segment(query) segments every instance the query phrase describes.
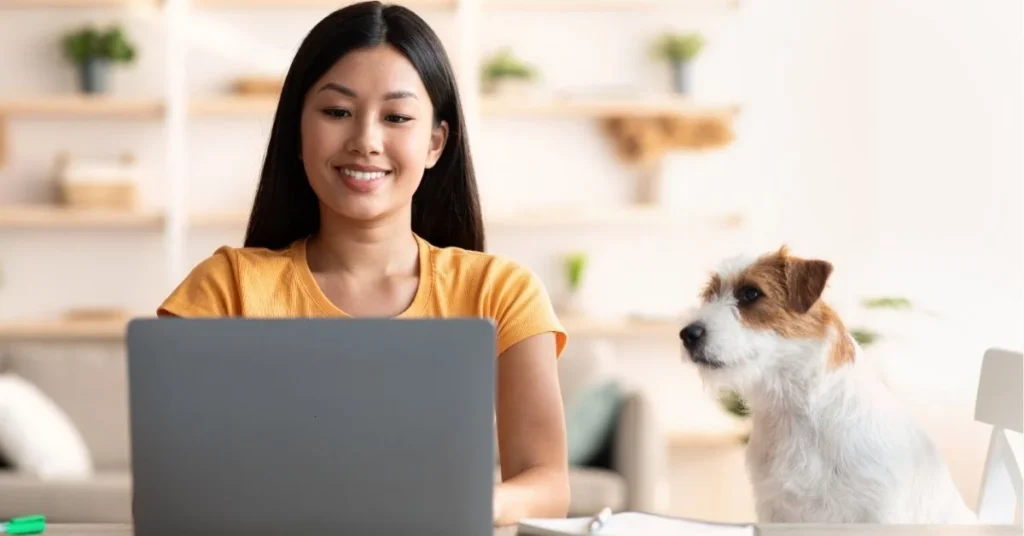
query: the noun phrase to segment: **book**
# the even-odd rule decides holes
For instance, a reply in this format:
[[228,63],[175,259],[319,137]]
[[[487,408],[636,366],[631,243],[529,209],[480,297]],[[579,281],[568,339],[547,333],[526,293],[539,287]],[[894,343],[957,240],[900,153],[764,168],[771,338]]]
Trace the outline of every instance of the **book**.
[[[594,534],[602,536],[631,536],[635,535],[682,536],[756,536],[758,532],[755,524],[735,524],[711,522],[639,512],[622,512],[610,516],[600,530]],[[587,535],[592,517],[573,517],[545,519],[535,518],[521,520],[517,528],[517,536],[544,536]]]

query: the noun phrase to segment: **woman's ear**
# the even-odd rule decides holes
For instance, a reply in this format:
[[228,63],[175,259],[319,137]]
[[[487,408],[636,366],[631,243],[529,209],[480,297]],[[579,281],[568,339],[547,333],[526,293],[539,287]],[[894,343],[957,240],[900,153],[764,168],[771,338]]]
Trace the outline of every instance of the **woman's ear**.
[[426,168],[430,169],[436,164],[440,157],[447,141],[448,133],[448,126],[446,122],[442,120],[432,130],[426,163]]

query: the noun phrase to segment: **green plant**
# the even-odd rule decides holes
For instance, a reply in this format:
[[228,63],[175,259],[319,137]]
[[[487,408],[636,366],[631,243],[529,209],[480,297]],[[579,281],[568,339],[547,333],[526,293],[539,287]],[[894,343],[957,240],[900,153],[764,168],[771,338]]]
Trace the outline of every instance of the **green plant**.
[[[912,308],[912,304],[907,298],[890,296],[882,296],[863,299],[861,305],[867,309],[876,309],[907,310]],[[876,331],[867,328],[860,327],[850,329],[850,333],[861,347],[867,347],[873,344],[883,337]]]
[[582,283],[583,277],[587,262],[586,254],[581,252],[568,254],[565,260],[569,287],[573,291],[578,291]]
[[863,300],[862,304],[865,308],[874,309],[911,309],[911,303],[908,299],[900,297],[877,297]]
[[750,411],[744,400],[736,392],[730,391],[726,391],[720,395],[719,401],[724,409],[731,414],[741,418],[749,417]]
[[703,49],[705,42],[703,36],[696,34],[684,34],[666,33],[655,41],[653,50],[656,57],[674,62],[686,62],[692,60]]
[[872,330],[861,328],[855,328],[850,330],[851,335],[857,343],[863,347],[869,346],[878,340],[880,336],[878,333]]
[[503,48],[491,56],[483,65],[483,76],[486,81],[494,81],[503,78],[507,78],[527,80],[534,79],[537,75],[536,70],[531,66],[516,57],[509,48]]
[[82,64],[92,59],[106,60],[112,62],[130,63],[136,58],[136,51],[134,45],[128,41],[123,31],[120,27],[115,26],[103,31],[91,26],[86,26],[65,35],[63,39],[63,48],[65,57],[70,61],[76,64]]

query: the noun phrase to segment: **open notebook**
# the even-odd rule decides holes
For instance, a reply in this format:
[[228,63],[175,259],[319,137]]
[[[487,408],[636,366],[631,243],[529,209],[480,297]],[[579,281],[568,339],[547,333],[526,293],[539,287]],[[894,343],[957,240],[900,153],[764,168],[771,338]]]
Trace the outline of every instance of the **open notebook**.
[[[755,524],[724,524],[635,512],[624,512],[612,515],[601,530],[597,534],[601,536],[646,536],[650,535],[667,536],[753,536],[758,534]],[[520,522],[517,529],[517,536],[574,535],[587,535],[591,517],[578,517],[557,519],[525,519]]]

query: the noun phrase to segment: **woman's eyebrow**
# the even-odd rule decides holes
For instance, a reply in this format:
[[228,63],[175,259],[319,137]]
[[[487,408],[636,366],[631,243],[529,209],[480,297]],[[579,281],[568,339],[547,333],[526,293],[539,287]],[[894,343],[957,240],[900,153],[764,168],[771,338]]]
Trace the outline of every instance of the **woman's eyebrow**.
[[[349,88],[332,82],[327,83],[317,91],[320,92],[327,90],[332,90],[353,98],[357,98],[357,94]],[[384,95],[384,100],[391,100],[405,98],[418,98],[413,92],[405,90],[397,90],[395,91],[390,91]]]

